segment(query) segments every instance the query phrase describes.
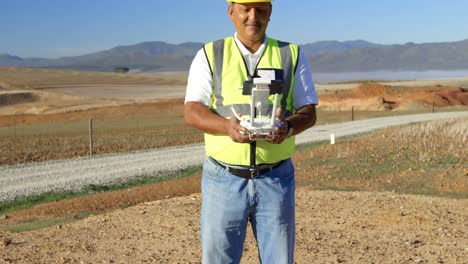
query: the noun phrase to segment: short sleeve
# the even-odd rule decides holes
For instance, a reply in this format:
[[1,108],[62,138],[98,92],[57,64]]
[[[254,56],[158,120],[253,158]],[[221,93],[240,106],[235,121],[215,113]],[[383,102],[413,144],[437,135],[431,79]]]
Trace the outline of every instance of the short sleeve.
[[317,105],[318,103],[318,99],[314,83],[313,81],[311,67],[301,48],[299,51],[299,57],[297,67],[295,74],[295,79],[293,96],[293,100],[294,108],[298,109],[306,105],[312,104]]
[[211,72],[204,50],[200,49],[194,58],[190,67],[187,83],[186,93],[185,98],[185,103],[190,102],[198,102],[203,104],[207,106],[211,106],[212,84],[212,76]]

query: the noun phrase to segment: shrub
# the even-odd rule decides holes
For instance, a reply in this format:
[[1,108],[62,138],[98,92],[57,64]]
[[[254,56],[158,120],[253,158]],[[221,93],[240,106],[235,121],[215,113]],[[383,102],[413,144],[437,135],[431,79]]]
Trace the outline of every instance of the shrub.
[[118,73],[125,73],[129,72],[130,69],[127,67],[115,67],[113,70],[113,72]]

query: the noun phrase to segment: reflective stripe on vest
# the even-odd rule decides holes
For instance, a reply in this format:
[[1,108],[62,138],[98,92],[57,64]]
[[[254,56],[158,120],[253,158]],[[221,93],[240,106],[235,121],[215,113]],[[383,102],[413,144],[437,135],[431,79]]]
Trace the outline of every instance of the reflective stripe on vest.
[[[232,36],[228,38],[209,43],[204,46],[205,53],[211,69],[213,78],[213,89],[211,110],[215,113],[227,118],[233,115],[230,107],[234,107],[235,111],[243,114],[243,116],[248,116],[250,112],[250,96],[242,95],[242,86],[245,80],[249,79],[247,66]],[[297,45],[279,41],[269,38],[267,42],[267,46],[264,51],[257,66],[259,68],[282,68],[284,71],[284,87],[283,94],[279,97],[281,106],[285,115],[288,116],[293,112],[292,95],[294,83],[294,73],[297,62],[299,50]],[[206,154],[220,161],[231,164],[242,165],[249,166],[249,144],[234,143],[229,136],[205,134]],[[295,145],[294,137],[290,137],[281,144],[272,144],[265,141],[257,141],[256,160],[257,164],[268,163],[274,163],[281,160],[289,158],[293,153]],[[272,110],[272,100],[273,96],[271,96],[269,108]]]

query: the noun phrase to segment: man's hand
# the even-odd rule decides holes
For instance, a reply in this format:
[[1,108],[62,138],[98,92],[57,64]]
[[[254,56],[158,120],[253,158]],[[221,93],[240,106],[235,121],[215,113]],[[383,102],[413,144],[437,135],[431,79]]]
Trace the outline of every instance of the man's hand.
[[241,126],[239,120],[233,116],[231,118],[227,119],[212,112],[210,110],[207,106],[197,102],[186,102],[184,109],[184,115],[185,123],[200,130],[205,133],[216,135],[228,135],[234,142],[243,143],[250,143],[251,141],[249,137],[245,128]]
[[277,121],[280,125],[278,127],[274,127],[273,131],[275,132],[267,136],[267,138],[269,138],[268,142],[275,144],[281,144],[288,136],[288,125],[285,119],[284,118],[283,112],[281,108],[277,108],[276,111],[276,117]]
[[316,112],[315,105],[311,104],[310,105],[306,105],[294,111],[292,115],[287,118],[288,121],[285,120],[281,108],[278,108],[276,113],[277,119],[281,125],[275,129],[275,137],[269,140],[270,143],[279,144],[283,142],[289,135],[288,127],[288,122],[289,122],[291,126],[290,129],[293,128],[293,135],[296,135],[309,128],[315,125],[316,119]]
[[226,126],[225,130],[226,130],[228,135],[234,142],[241,143],[250,143],[251,141],[248,134],[248,130],[244,127],[240,125],[240,121],[234,116],[231,116],[231,118],[227,120]]

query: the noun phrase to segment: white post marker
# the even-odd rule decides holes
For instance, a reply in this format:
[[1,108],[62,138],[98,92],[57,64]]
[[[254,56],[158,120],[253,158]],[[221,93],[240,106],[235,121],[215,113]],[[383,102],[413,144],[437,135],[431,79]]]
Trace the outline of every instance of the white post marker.
[[331,145],[335,144],[335,135],[336,134],[332,133],[330,135],[330,143]]

